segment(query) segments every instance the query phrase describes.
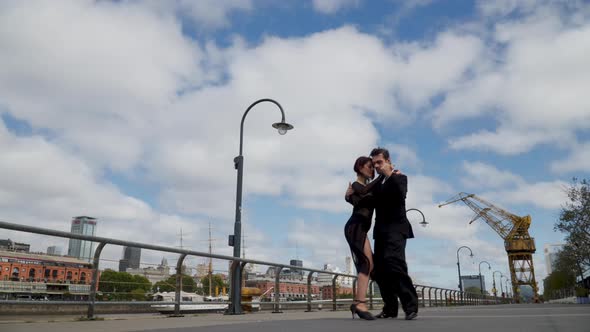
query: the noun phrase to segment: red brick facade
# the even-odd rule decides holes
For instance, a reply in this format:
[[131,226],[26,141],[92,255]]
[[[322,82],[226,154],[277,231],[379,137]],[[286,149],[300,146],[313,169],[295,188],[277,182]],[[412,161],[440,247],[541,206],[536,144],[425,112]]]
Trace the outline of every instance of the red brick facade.
[[92,279],[92,271],[90,264],[80,261],[75,261],[69,258],[60,259],[60,257],[29,254],[14,252],[0,252],[0,280],[13,281],[47,282],[54,283],[68,283],[90,284]]
[[[297,298],[297,297],[301,298],[307,296],[307,284],[303,283],[287,282],[279,282],[279,288],[280,294],[285,294],[281,296],[287,298],[292,297]],[[261,290],[263,294],[275,286],[275,281],[259,280],[249,280],[245,282],[247,287],[253,287],[257,288]],[[316,285],[312,285],[311,288],[312,296],[314,295],[318,296],[320,293],[320,287]],[[274,293],[276,291],[273,289],[270,293]],[[271,295],[267,293],[267,298]]]

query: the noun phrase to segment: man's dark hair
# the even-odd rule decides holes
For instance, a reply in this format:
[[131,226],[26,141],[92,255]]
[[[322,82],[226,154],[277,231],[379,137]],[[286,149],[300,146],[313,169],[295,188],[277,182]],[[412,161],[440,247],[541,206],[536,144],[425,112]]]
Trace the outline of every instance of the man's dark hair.
[[360,173],[361,168],[367,164],[368,163],[372,162],[371,158],[364,156],[362,156],[356,159],[354,166],[354,172],[358,173],[356,174]]
[[390,157],[389,151],[387,149],[379,147],[377,147],[372,150],[370,154],[371,157],[374,157],[380,154],[384,157],[384,159],[388,160]]

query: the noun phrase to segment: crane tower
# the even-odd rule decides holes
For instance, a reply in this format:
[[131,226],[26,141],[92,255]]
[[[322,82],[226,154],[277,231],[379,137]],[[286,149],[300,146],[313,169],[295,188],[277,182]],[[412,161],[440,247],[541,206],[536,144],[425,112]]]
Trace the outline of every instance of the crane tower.
[[504,240],[504,244],[508,257],[513,293],[516,301],[519,301],[519,286],[526,285],[532,287],[535,301],[538,299],[538,290],[534,272],[533,255],[536,251],[534,239],[530,235],[528,230],[531,224],[532,218],[528,215],[523,217],[515,215],[503,209],[496,206],[473,194],[461,192],[444,203],[439,205],[440,207],[461,201],[476,213],[469,223],[470,224],[476,220],[481,218]]

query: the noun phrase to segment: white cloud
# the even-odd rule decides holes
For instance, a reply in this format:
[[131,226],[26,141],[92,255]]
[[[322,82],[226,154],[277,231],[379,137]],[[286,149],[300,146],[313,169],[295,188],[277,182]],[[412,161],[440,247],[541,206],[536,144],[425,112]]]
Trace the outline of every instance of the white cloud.
[[560,208],[561,204],[566,201],[566,197],[564,189],[567,184],[565,182],[557,180],[552,181],[528,182],[519,175],[514,174],[509,171],[501,170],[491,165],[480,162],[463,162],[463,168],[466,173],[462,182],[466,187],[480,192],[473,192],[477,195],[495,204],[514,205],[528,204],[545,209],[555,209]]
[[465,173],[462,177],[461,182],[468,188],[476,189],[483,188],[496,188],[513,187],[516,185],[520,185],[524,184],[524,180],[519,176],[512,173],[512,172],[500,170],[493,166],[482,162],[471,162],[463,161],[463,169]]
[[563,160],[559,160],[552,162],[551,167],[552,171],[557,173],[578,172],[582,172],[590,170],[590,142],[585,143],[572,145],[571,151],[569,156]]
[[231,25],[230,15],[236,13],[251,12],[254,8],[253,0],[201,0],[197,1],[185,0],[175,0],[162,2],[157,0],[128,0],[127,2],[136,4],[150,8],[161,14],[176,15],[188,19],[199,27],[206,30],[218,29],[227,27]]
[[[482,118],[489,122],[489,118],[498,122],[497,128],[473,133],[451,139],[449,144],[456,149],[468,149],[489,150],[504,154],[515,154],[527,152],[539,145],[551,144],[562,148],[574,143],[576,132],[588,130],[590,121],[590,99],[584,89],[590,84],[590,66],[586,58],[590,48],[590,25],[587,20],[576,19],[577,15],[588,11],[588,9],[564,13],[560,6],[543,2],[523,8],[531,8],[521,15],[494,23],[495,30],[491,38],[492,42],[488,47],[488,55],[480,60],[472,69],[473,75],[446,96],[444,101],[435,112],[434,123],[437,128],[469,118]],[[507,9],[497,10],[510,12],[516,3],[508,1],[491,3]]]
[[333,14],[337,12],[346,8],[355,7],[359,7],[361,0],[312,0],[313,9],[323,14]]

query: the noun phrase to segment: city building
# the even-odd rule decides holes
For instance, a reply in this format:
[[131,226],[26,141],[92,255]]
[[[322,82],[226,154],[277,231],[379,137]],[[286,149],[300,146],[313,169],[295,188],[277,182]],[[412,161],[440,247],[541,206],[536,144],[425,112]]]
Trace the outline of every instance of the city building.
[[553,272],[555,261],[556,263],[558,252],[562,250],[563,246],[563,244],[546,244],[544,247],[545,263],[546,267],[547,275],[549,275]]
[[[93,258],[94,246],[92,242],[75,239],[70,239],[69,242],[68,252],[68,256],[73,257],[90,262]],[[85,216],[78,216],[73,219],[71,223],[71,233],[76,234],[89,235],[94,236],[96,231],[96,219],[91,217]]]
[[345,270],[346,274],[355,274],[354,262],[353,261],[352,257],[348,256],[345,259]]
[[[302,260],[295,259],[293,259],[289,261],[291,266],[303,267],[303,263]],[[303,270],[295,269],[290,269],[290,273],[293,275],[298,275],[303,276]]]
[[15,242],[10,239],[8,239],[4,240],[0,239],[0,250],[10,251],[23,252],[29,252],[30,250],[30,244],[21,243]]
[[62,248],[57,246],[49,246],[47,249],[47,254],[50,255],[61,256],[62,254]]
[[483,286],[484,293],[486,289],[485,282],[485,277],[483,274],[481,277],[481,284],[480,281],[480,276],[478,275],[462,275],[461,278],[464,292],[468,290],[468,288],[473,288],[473,287],[477,288],[478,291],[481,291],[481,287]]
[[[301,300],[305,299],[307,296],[307,283],[306,281],[291,279],[284,279],[279,282],[279,291],[280,301]],[[274,301],[275,295],[275,279],[262,275],[245,281],[245,287],[252,287],[260,289],[262,293],[261,298],[262,301]],[[317,298],[321,293],[320,288],[317,282],[312,282],[312,298]]]
[[49,299],[88,299],[93,272],[90,264],[85,261],[70,257],[55,256],[0,250],[0,298],[7,299],[12,299],[21,297]]
[[156,282],[165,280],[170,277],[170,268],[167,263],[167,261],[164,257],[160,263],[156,268],[152,267],[133,269],[135,268],[128,268],[126,272],[132,275],[138,275],[143,276],[148,279],[150,283],[155,284]]
[[123,258],[119,262],[119,272],[126,272],[128,268],[139,269],[140,265],[141,253],[141,248],[133,247],[127,247],[127,246],[123,248]]

